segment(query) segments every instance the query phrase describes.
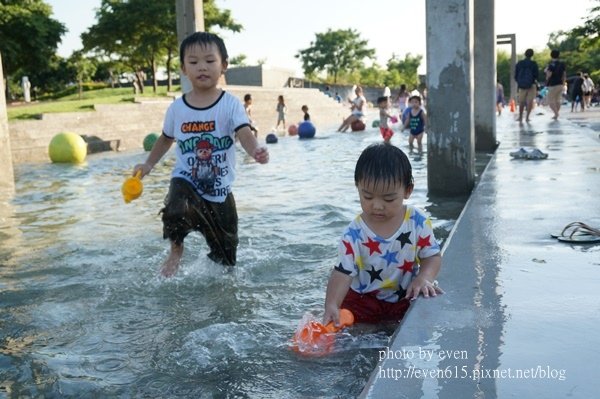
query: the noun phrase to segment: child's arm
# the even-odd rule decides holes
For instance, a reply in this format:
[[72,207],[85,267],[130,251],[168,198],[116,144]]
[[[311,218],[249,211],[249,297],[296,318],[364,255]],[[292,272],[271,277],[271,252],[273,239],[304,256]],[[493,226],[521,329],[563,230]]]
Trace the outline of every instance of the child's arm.
[[409,113],[403,122],[403,126],[402,130],[408,129],[410,124],[410,111]]
[[259,163],[264,164],[269,161],[269,154],[267,148],[259,146],[258,142],[255,137],[251,130],[248,126],[245,126],[240,129],[237,132],[238,137],[242,146],[247,153],[251,156]]
[[423,123],[423,127],[424,131],[426,131],[428,126],[428,119],[427,114],[423,111],[421,115],[422,117]]
[[441,268],[441,254],[437,254],[430,257],[421,259],[419,272],[409,285],[405,298],[410,299],[416,299],[421,292],[424,297],[435,296],[439,293],[444,293],[435,283],[435,280]]
[[155,143],[145,163],[135,165],[133,172],[134,176],[138,171],[141,171],[141,176],[143,177],[148,174],[166,153],[170,148],[175,139],[169,138],[163,134],[161,134]]
[[350,287],[353,278],[337,270],[332,270],[328,283],[325,302],[325,310],[323,318],[323,324],[327,324],[331,321],[333,321],[335,326],[339,326],[339,309]]

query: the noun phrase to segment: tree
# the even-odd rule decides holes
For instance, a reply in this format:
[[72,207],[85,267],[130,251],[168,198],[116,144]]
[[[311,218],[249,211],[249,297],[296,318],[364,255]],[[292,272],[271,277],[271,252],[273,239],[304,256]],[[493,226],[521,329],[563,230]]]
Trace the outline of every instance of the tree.
[[[91,51],[109,60],[119,61],[129,66],[135,72],[138,83],[142,83],[144,79],[144,68],[150,70],[155,91],[157,86],[156,71],[159,64],[166,63],[170,89],[170,79],[173,61],[178,53],[175,1],[155,0],[102,0],[102,4],[96,15],[97,23],[81,36],[86,51]],[[214,25],[238,33],[243,27],[234,21],[229,10],[219,10],[216,6],[214,0],[203,0],[205,27],[209,31]]]
[[577,27],[572,30],[575,35],[580,36],[586,37],[588,40],[597,41],[600,39],[600,6],[594,6],[590,11],[590,15],[584,22],[583,26]]
[[551,34],[548,43],[549,49],[558,49],[561,53],[561,58],[565,61],[568,75],[574,75],[577,71],[589,72],[592,77],[592,79],[596,81],[600,79],[600,6],[595,6],[590,10],[589,15],[584,21],[583,25],[574,28],[569,31],[559,31]]
[[405,83],[409,87],[418,87],[419,85],[418,69],[421,63],[423,57],[420,55],[413,56],[409,53],[407,53],[402,61],[396,54],[393,54],[391,59],[387,62],[387,68],[390,75],[385,83],[389,86],[398,86]]
[[71,56],[68,61],[68,65],[74,70],[78,86],[78,91],[79,99],[82,99],[83,87],[83,82],[89,80],[93,75],[96,71],[96,65],[89,59],[84,57],[82,51],[75,51]]
[[368,40],[361,40],[358,32],[352,29],[340,30],[334,31],[330,29],[324,33],[316,33],[316,38],[314,42],[311,42],[310,47],[299,51],[294,57],[301,59],[304,72],[307,76],[314,76],[315,73],[322,72],[326,72],[333,77],[333,83],[336,85],[339,73],[351,73],[363,67],[366,59],[373,59],[376,50],[367,48]]
[[[2,55],[2,66],[8,83],[10,76],[14,76],[17,81],[19,75],[28,75],[33,86],[41,86],[44,82],[38,79],[39,75],[45,73],[53,60],[61,35],[66,32],[65,25],[51,18],[51,7],[40,0],[0,0],[0,51]],[[7,99],[10,101],[9,84],[7,84]]]
[[238,55],[230,58],[229,61],[229,65],[234,66],[244,66],[248,65],[246,63],[247,56],[244,54],[240,54]]

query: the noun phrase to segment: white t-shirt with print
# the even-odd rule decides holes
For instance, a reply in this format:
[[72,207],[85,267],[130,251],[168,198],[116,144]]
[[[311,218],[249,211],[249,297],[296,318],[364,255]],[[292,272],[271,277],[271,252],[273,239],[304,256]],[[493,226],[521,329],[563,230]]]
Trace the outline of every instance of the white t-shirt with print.
[[338,258],[339,262],[336,270],[352,277],[351,289],[360,294],[375,293],[377,298],[389,302],[396,302],[405,296],[408,286],[419,270],[419,260],[436,255],[440,252],[440,247],[434,236],[431,220],[423,211],[410,205],[407,205],[404,221],[398,230],[390,237],[381,237],[371,231],[359,214],[344,231],[338,247]]
[[205,108],[195,108],[187,103],[184,96],[178,98],[169,107],[164,118],[163,135],[176,140],[176,163],[171,177],[183,178],[192,184],[198,193],[205,199],[209,201],[222,203],[231,191],[231,187],[235,177],[236,154],[235,141],[235,133],[244,126],[249,126],[249,121],[241,101],[236,97],[227,92],[223,91],[220,97],[211,105]]

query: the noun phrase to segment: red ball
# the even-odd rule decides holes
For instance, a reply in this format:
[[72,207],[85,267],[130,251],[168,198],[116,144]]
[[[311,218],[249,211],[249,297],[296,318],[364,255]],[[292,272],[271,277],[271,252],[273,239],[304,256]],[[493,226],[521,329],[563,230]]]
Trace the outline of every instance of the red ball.
[[365,130],[366,126],[364,122],[361,120],[356,120],[351,123],[351,130],[354,131],[361,131]]
[[291,136],[297,135],[298,131],[298,129],[297,125],[293,124],[291,124],[288,128],[288,134]]

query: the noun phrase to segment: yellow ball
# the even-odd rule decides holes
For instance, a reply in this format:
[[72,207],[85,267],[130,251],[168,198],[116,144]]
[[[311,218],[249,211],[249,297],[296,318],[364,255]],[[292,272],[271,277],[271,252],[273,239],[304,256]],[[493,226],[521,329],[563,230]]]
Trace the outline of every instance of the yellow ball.
[[62,132],[53,137],[49,145],[49,155],[52,162],[59,163],[80,163],[85,160],[87,153],[87,144],[81,136],[75,133],[69,132]]

